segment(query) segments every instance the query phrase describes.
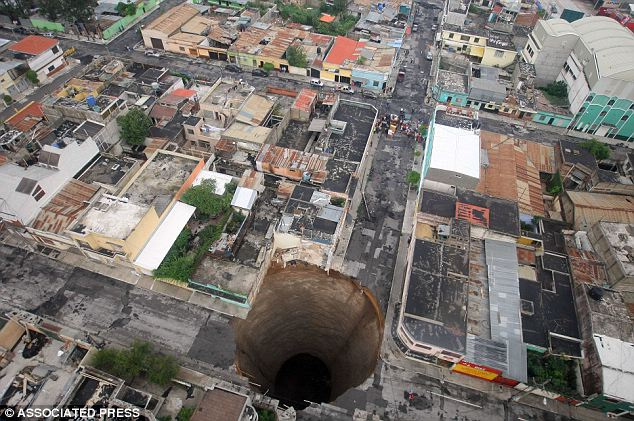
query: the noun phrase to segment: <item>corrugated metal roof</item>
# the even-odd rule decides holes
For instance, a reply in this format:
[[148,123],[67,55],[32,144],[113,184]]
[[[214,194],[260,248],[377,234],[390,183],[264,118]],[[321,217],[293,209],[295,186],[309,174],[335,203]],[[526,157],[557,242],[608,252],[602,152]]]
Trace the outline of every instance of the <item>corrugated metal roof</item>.
[[509,374],[512,378],[526,381],[526,363],[525,347],[522,341],[522,333],[520,309],[520,299],[517,256],[515,243],[486,239],[485,244],[486,259],[489,282],[490,315],[491,337],[493,341],[506,341],[509,349]]

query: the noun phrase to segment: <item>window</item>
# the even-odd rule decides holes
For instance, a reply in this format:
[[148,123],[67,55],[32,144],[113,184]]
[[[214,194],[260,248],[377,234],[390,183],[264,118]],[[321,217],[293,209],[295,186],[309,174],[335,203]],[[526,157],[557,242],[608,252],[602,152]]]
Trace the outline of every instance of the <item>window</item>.
[[615,101],[616,100],[609,100],[607,104],[609,106],[610,106],[614,105]]
[[540,115],[539,118],[540,121],[542,121],[546,119],[546,116],[544,115]]
[[588,102],[592,102],[594,97],[591,95],[592,96],[588,96],[586,100]]
[[461,35],[460,38],[461,41],[468,41],[466,42],[470,41],[470,36],[465,35]]
[[38,184],[32,193],[33,198],[34,197],[36,201],[39,201],[45,194],[44,190],[43,190]]
[[449,33],[448,37],[449,39],[453,39],[454,38],[454,34],[453,33]]
[[578,112],[581,113],[585,112],[586,108],[587,107],[581,107]]
[[188,127],[187,132],[188,134],[192,134],[192,135],[194,134],[194,130],[193,129],[189,129]]
[[495,50],[494,55],[494,56],[499,58],[504,56],[504,51],[500,50]]
[[52,53],[56,54],[60,51],[58,47],[59,46],[55,46],[51,49]]
[[521,299],[521,314],[528,315],[533,315],[534,313],[534,304],[532,301]]
[[534,53],[534,52],[530,45],[527,45],[526,49],[530,57],[533,57]]
[[180,52],[181,51],[185,51],[185,47],[179,47]]
[[599,115],[601,117],[605,116],[607,113],[606,111],[602,111]]
[[481,38],[474,38],[473,42],[475,43],[479,43],[480,39]]
[[627,115],[623,115],[620,120],[623,121],[627,121],[628,117]]
[[55,68],[55,67],[56,66],[52,65],[47,68],[48,72],[52,72]]
[[374,87],[378,87],[379,86],[379,82],[377,81],[373,81],[373,85]]
[[629,108],[630,110],[634,110],[634,103],[632,104],[631,104]]

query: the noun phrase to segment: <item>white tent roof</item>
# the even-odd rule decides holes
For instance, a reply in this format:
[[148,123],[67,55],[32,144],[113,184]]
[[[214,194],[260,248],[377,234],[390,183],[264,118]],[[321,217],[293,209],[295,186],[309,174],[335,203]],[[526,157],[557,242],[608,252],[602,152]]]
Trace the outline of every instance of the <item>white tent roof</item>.
[[634,344],[622,341],[618,339],[602,335],[593,334],[594,341],[602,366],[603,394],[611,397],[630,402],[634,401]]
[[177,202],[154,233],[144,248],[135,260],[135,264],[140,267],[149,270],[154,270],[159,266],[167,254],[174,242],[189,220],[195,211],[195,207],[189,205],[181,202]]
[[237,187],[231,203],[232,206],[238,207],[243,209],[250,210],[252,207],[257,197],[257,193],[255,190],[243,187]]
[[479,179],[480,173],[480,139],[479,134],[471,130],[467,130],[460,128],[436,124],[434,130],[430,167],[462,174]]
[[220,195],[224,194],[226,185],[232,181],[233,177],[229,175],[207,170],[202,170],[195,179],[193,183],[194,186],[200,185],[204,179],[205,180],[210,179],[215,181],[216,189],[214,194]]

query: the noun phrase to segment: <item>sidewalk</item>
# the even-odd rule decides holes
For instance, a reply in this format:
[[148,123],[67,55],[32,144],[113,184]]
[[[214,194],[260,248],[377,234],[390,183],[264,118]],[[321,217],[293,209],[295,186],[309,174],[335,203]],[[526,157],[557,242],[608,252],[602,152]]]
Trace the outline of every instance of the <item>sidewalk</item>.
[[[117,265],[108,265],[88,258],[83,255],[61,250],[55,260],[73,267],[78,267],[88,271],[100,274],[137,287],[157,293],[233,317],[245,319],[249,310],[243,307],[231,304],[211,295],[200,292],[178,284],[159,280],[147,275],[141,274],[128,267]],[[32,252],[36,252],[29,246],[10,235],[6,235],[2,240],[4,244]]]

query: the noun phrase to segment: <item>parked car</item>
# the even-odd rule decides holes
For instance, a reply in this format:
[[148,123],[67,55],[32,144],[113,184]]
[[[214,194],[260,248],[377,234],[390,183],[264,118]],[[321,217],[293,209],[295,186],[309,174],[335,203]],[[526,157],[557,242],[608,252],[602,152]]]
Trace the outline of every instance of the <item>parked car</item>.
[[362,92],[362,96],[366,98],[376,99],[378,98],[378,94],[372,91],[369,91],[365,90]]
[[235,73],[242,73],[242,68],[235,64],[228,64],[225,66],[225,70]]
[[405,78],[405,70],[404,68],[400,68],[397,77],[397,82],[403,82]]
[[54,37],[54,34],[51,32],[47,32],[41,35],[45,36],[43,37],[47,37],[51,38]]
[[354,90],[349,86],[345,85],[339,85],[337,88],[337,90],[343,93],[350,94],[354,94]]
[[258,68],[252,70],[252,75],[258,77],[265,77],[269,76],[269,73],[265,70]]
[[321,80],[317,79],[311,79],[310,81],[310,85],[311,85],[319,87],[323,87],[324,85],[324,84]]
[[159,58],[160,56],[161,58],[161,53],[158,52],[153,50],[146,50],[145,53],[146,56],[155,57]]
[[431,31],[436,31],[438,27],[437,24],[433,24],[431,28],[433,30]]
[[418,32],[419,28],[418,24],[414,24],[412,28],[412,32]]
[[432,51],[428,51],[426,55],[426,59],[430,61],[434,60],[433,59],[433,55]]

